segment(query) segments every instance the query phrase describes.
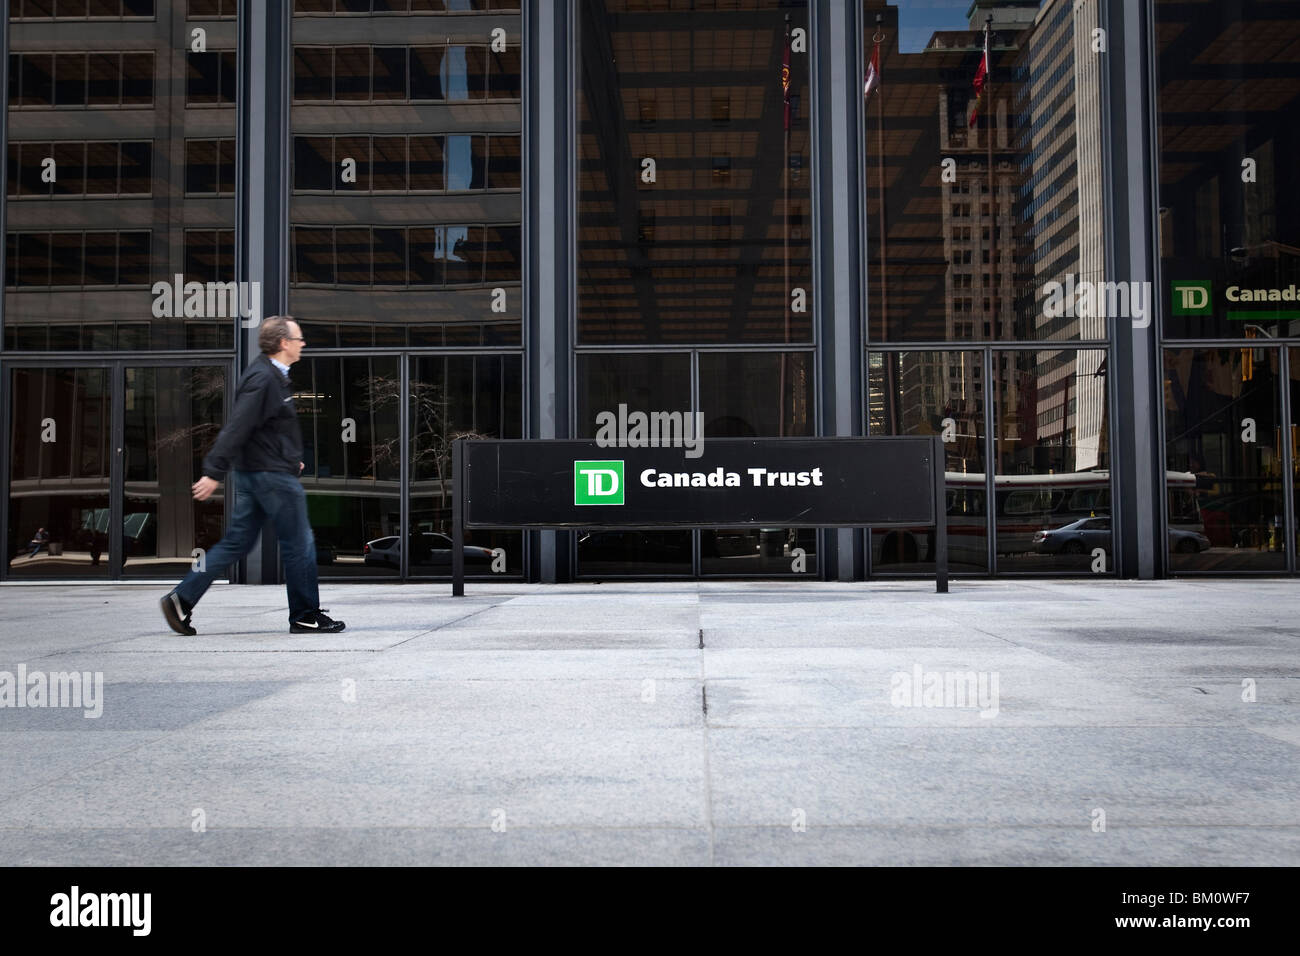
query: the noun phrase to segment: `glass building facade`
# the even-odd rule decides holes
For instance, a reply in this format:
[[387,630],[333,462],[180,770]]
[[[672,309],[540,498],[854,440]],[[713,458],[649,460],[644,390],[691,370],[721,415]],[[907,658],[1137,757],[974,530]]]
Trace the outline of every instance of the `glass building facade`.
[[[201,504],[188,495],[267,314],[292,314],[302,325],[307,351],[291,372],[308,460],[303,476],[323,579],[432,581],[449,576],[453,441],[459,438],[593,438],[602,411],[698,412],[708,437],[940,435],[945,443],[950,562],[956,575],[1130,577],[1297,572],[1300,195],[1288,170],[1300,142],[1300,5],[1251,0],[335,0],[256,4],[228,0],[10,0],[4,25],[4,293],[0,301],[0,580],[172,580],[220,536],[238,482]],[[467,565],[471,576],[517,580],[757,577],[862,580],[933,572],[930,529],[713,528],[690,530],[471,531],[467,541],[499,556]],[[276,543],[269,529],[233,580],[276,581]]]

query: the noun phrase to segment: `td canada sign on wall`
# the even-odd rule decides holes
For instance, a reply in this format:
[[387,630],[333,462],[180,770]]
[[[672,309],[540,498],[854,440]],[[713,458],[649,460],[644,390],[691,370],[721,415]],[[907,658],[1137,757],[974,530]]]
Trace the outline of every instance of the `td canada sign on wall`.
[[1209,280],[1172,280],[1171,285],[1171,309],[1174,317],[1214,316],[1219,308],[1223,309],[1228,320],[1264,322],[1300,319],[1300,288],[1293,284],[1269,286],[1244,286],[1237,284],[1224,286],[1221,298],[1216,301],[1213,282]]

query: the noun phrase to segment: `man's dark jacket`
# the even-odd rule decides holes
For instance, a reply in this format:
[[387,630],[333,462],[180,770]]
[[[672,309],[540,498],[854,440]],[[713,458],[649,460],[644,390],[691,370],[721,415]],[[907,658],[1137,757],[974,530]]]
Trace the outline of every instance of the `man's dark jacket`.
[[243,373],[239,382],[233,413],[203,463],[203,474],[219,481],[224,479],[229,470],[282,472],[298,476],[303,453],[303,442],[290,384],[285,376],[265,354],[260,354]]

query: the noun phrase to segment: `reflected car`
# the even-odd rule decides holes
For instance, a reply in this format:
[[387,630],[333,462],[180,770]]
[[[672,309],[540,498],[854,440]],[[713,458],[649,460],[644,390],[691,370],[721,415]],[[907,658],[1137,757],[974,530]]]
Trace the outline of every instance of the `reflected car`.
[[[1109,553],[1111,546],[1111,517],[1091,517],[1073,522],[1056,529],[1036,531],[1033,538],[1034,549],[1040,554],[1086,554],[1099,547]],[[1209,549],[1211,542],[1204,534],[1176,529],[1169,529],[1170,550],[1179,553],[1196,553]]]
[[1170,529],[1169,536],[1170,550],[1177,553],[1197,553],[1208,550],[1212,545],[1207,536],[1196,532],[1174,529]]
[[1098,547],[1108,551],[1111,545],[1111,521],[1109,517],[1093,517],[1074,521],[1056,529],[1045,529],[1035,532],[1033,536],[1033,547],[1038,553],[1051,554],[1085,554]]
[[[451,568],[452,542],[450,536],[434,532],[422,532],[411,536],[414,542],[411,565],[417,567],[433,566]],[[368,565],[396,568],[400,566],[401,540],[400,536],[390,535],[367,542],[363,547],[364,563]],[[490,564],[493,556],[491,549],[465,544],[463,551],[466,566]]]

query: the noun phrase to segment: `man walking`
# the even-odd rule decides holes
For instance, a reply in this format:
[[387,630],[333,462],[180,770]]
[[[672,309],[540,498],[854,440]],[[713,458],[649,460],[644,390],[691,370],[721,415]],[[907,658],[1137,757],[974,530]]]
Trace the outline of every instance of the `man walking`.
[[29,545],[32,549],[28,556],[29,560],[34,558],[39,553],[40,549],[48,543],[48,534],[42,525],[35,533]]
[[268,517],[273,522],[280,542],[288,596],[290,633],[332,633],[344,630],[345,623],[327,618],[319,604],[314,537],[308,521],[305,493],[301,483],[303,443],[288,377],[289,367],[299,360],[304,344],[300,328],[290,317],[274,316],[262,322],[259,332],[260,353],[240,378],[233,414],[204,460],[202,477],[192,486],[193,497],[201,502],[211,496],[233,466],[239,489],[227,534],[206,555],[203,570],[191,571],[176,588],[161,599],[162,613],[172,630],[189,636],[197,633],[190,623],[192,611],[217,575],[250,551]]

